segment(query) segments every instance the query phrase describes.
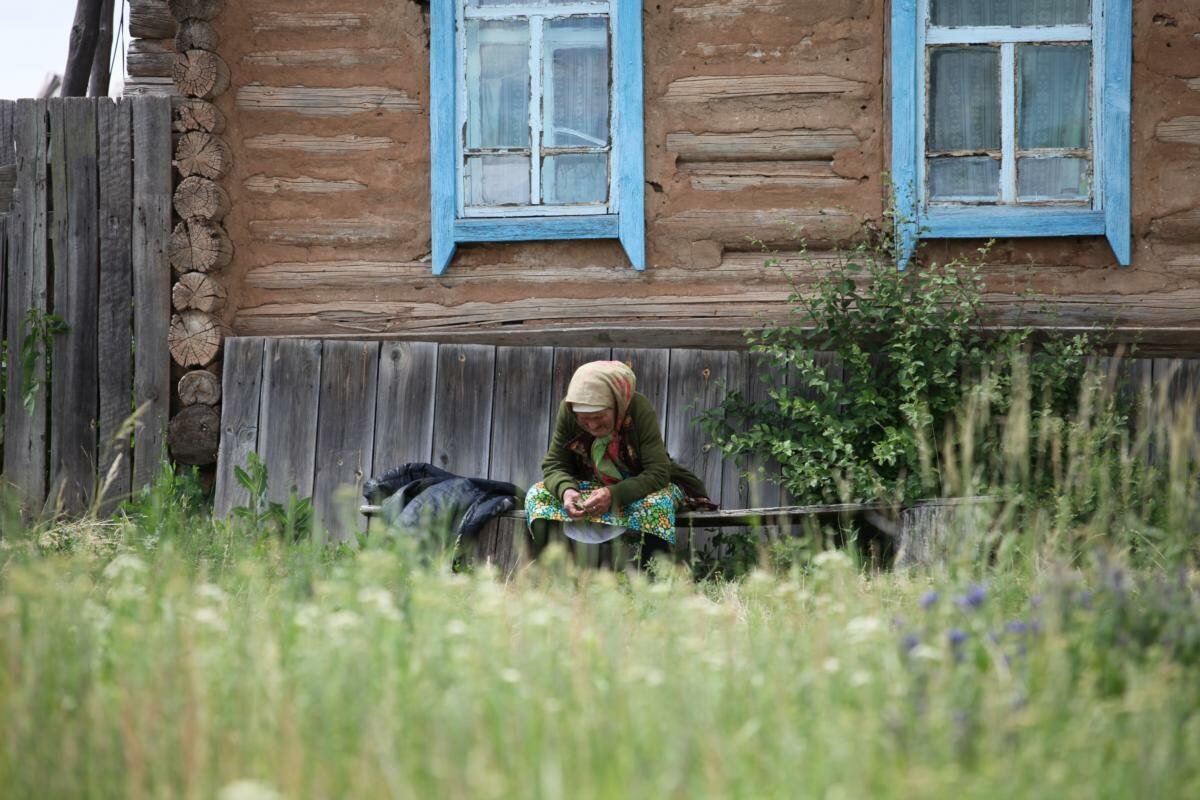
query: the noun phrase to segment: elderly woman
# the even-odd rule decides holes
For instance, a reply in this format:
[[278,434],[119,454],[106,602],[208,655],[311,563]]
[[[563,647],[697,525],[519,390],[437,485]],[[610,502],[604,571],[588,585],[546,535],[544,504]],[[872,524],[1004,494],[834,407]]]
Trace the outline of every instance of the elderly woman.
[[526,513],[536,541],[545,542],[550,522],[561,522],[568,538],[590,543],[608,541],[624,534],[635,539],[640,563],[654,552],[668,550],[675,542],[675,512],[680,506],[714,508],[701,479],[672,460],[667,452],[652,403],[635,389],[636,378],[630,366],[618,361],[596,361],[582,365],[572,376],[565,399],[558,409],[555,432],[542,466],[545,481],[532,485],[526,495]]

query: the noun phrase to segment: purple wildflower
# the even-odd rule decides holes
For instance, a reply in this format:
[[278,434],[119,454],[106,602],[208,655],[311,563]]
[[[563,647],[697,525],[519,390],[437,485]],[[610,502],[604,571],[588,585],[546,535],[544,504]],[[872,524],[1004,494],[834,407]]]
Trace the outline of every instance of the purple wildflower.
[[909,633],[902,638],[901,645],[904,653],[908,654],[918,646],[920,642],[919,637],[913,633]]
[[948,639],[952,647],[956,649],[966,642],[968,634],[960,629],[954,628],[948,632]]
[[1026,634],[1029,630],[1029,626],[1024,620],[1012,620],[1005,627],[1005,631],[1011,634],[1020,635]]
[[958,605],[964,610],[976,610],[982,606],[986,597],[986,588],[981,584],[974,584],[968,588],[966,593],[957,599]]
[[930,609],[939,601],[939,595],[937,591],[931,591],[922,596],[920,601],[921,607],[926,610]]
[[1031,596],[1029,601],[1030,607],[1036,609],[1042,606],[1043,598],[1040,594],[1036,594]]

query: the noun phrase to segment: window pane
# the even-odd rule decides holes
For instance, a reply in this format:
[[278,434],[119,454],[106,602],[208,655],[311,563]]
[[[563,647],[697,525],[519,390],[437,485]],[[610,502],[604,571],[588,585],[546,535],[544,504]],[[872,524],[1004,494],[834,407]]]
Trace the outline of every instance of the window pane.
[[996,200],[998,193],[999,159],[984,157],[959,157],[928,159],[928,178],[930,197],[937,200]]
[[1000,148],[999,73],[999,51],[997,47],[974,46],[970,47],[938,48],[931,50],[930,83],[929,149],[933,151],[966,150],[995,150]]
[[1018,192],[1021,199],[1087,199],[1089,195],[1089,164],[1088,159],[1064,157],[1051,157],[1049,158],[1022,158],[1017,160],[1018,182]]
[[1019,74],[1018,149],[1047,148],[1087,148],[1089,139],[1089,92],[1090,46],[1046,45],[1018,45],[1017,52]]
[[527,22],[467,20],[466,31],[467,141],[468,148],[530,147],[529,110],[529,31]]
[[544,31],[544,147],[602,147],[608,143],[609,93],[608,19],[600,17],[578,17],[545,21]]
[[606,153],[591,154],[568,154],[545,157],[543,164],[543,199],[545,203],[556,205],[587,203],[606,203],[608,191],[608,157]]
[[1040,26],[1070,24],[1087,24],[1089,20],[1089,0],[932,0],[932,23],[938,26]]
[[470,206],[480,206],[526,204],[530,203],[530,157],[520,155],[505,155],[501,156],[476,156],[467,158],[465,172],[465,203]]

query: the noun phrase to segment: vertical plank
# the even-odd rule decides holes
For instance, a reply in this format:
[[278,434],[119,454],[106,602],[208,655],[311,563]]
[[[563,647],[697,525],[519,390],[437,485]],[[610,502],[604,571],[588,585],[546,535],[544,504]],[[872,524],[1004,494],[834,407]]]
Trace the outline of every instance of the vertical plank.
[[329,341],[323,344],[321,368],[313,502],[314,517],[319,530],[335,541],[349,540],[354,532],[365,530],[365,520],[358,512],[362,482],[371,475],[375,424],[376,383],[379,366],[379,344],[375,342]]
[[[49,239],[48,277],[50,288],[50,312],[61,317],[63,313],[62,303],[57,296],[66,294],[69,277],[70,242],[68,238],[69,202],[69,180],[67,154],[68,125],[66,119],[66,98],[49,98],[47,105],[47,129],[48,145],[47,168],[48,201],[47,218]],[[48,367],[51,380],[48,389],[48,433],[49,437],[47,507],[57,508],[61,505],[64,477],[61,466],[62,432],[56,423],[73,413],[69,405],[72,398],[60,376],[55,378],[56,363],[65,358],[64,336],[59,334],[48,345]]]
[[493,345],[443,345],[438,348],[434,412],[432,464],[465,477],[480,477],[486,475],[490,459],[490,435],[496,351]]
[[[65,213],[65,253],[55,251],[53,311],[65,322],[66,331],[55,336],[51,397],[51,485],[63,512],[76,515],[86,509],[94,496],[97,459],[97,430],[99,391],[97,348],[99,265],[97,218],[98,210],[98,173],[96,111],[97,100],[86,98],[66,98],[62,118],[65,123],[65,172],[52,172],[55,200],[66,191],[66,207],[55,208],[55,218],[61,221]],[[52,130],[52,142],[60,137]]]
[[665,348],[613,348],[612,359],[624,362],[632,368],[636,376],[637,390],[649,399],[654,407],[661,427],[665,421],[667,405],[667,393],[670,350]]
[[[756,456],[747,460],[747,471],[749,475],[747,491],[748,495],[747,503],[751,507],[768,507],[782,505],[782,491],[777,481],[780,469],[778,462],[774,458]],[[750,402],[763,402],[769,400],[771,391],[785,388],[787,373],[772,368],[768,360],[756,354],[749,354],[746,395]]]
[[237,337],[226,340],[223,363],[221,429],[214,494],[214,516],[224,519],[235,507],[247,505],[249,499],[248,493],[235,479],[235,467],[246,467],[249,454],[257,451],[265,339],[256,337]]
[[[696,422],[696,409],[712,408],[721,397],[720,382],[725,377],[728,358],[728,352],[690,349],[676,349],[671,352],[665,433],[668,450],[677,462],[690,469],[703,480],[711,498],[719,498],[722,494],[723,463],[717,448],[706,448],[709,439]],[[709,537],[705,532],[697,530],[690,544],[693,552],[705,546]],[[686,538],[681,529],[680,544]]]
[[129,102],[122,98],[114,102],[105,98],[97,101],[97,131],[99,143],[99,281],[98,304],[99,424],[98,431],[100,455],[99,474],[104,490],[101,512],[109,512],[117,501],[131,492],[132,456],[128,431],[122,432],[123,425],[132,412],[132,337],[133,315],[131,301],[133,294],[132,273],[130,269],[132,210],[131,122]]
[[457,49],[455,42],[455,9],[458,3],[443,2],[430,5],[430,56],[430,146],[432,269],[434,276],[444,273],[456,249],[453,233],[453,224],[456,213],[456,122],[455,62]]
[[[20,354],[25,346],[25,320],[28,313],[46,312],[48,296],[46,203],[47,197],[46,100],[19,100],[15,122],[17,183],[11,220],[14,251],[10,258],[7,325],[9,353]],[[27,519],[40,506],[45,497],[46,427],[45,358],[43,353],[33,374],[35,390],[31,410],[24,406],[25,387],[21,369],[7,370],[7,396],[11,399],[6,410],[4,465],[5,479],[15,486]]]
[[569,348],[559,347],[555,349],[551,378],[551,412],[548,431],[549,435],[553,435],[558,410],[565,396],[571,377],[577,368],[587,362],[598,360],[609,360],[612,356],[612,348]]
[[269,501],[287,503],[293,490],[299,498],[311,497],[313,486],[319,402],[321,355],[321,342],[317,340],[287,339],[268,339],[264,348],[258,452],[267,470]]
[[[748,506],[750,494],[749,481],[742,466],[732,457],[727,457],[713,444],[712,451],[721,461],[722,475],[719,499],[714,498],[724,508],[744,508]],[[728,393],[736,391],[744,395],[747,390],[750,368],[748,351],[727,351],[726,357],[725,387],[718,392],[718,401]],[[712,440],[706,436],[706,441]]]
[[373,464],[373,474],[378,475],[406,463],[431,461],[432,455],[434,397],[437,369],[437,344],[424,342],[385,342],[381,348],[377,391]]
[[169,97],[138,97],[132,104],[133,156],[133,196],[131,254],[134,300],[134,402],[140,413],[136,435],[132,481],[134,491],[149,484],[157,473],[165,451],[165,436],[170,402],[170,358],[167,345],[170,303],[170,269],[165,251],[171,228],[172,162],[171,109]]
[[495,387],[491,433],[489,478],[513,483],[524,489],[542,478],[540,465],[548,445],[548,430],[551,416],[550,383],[554,352],[552,347],[498,347],[496,354]]
[[891,67],[889,75],[891,100],[891,167],[897,224],[896,257],[899,268],[904,268],[916,249],[918,234],[918,123],[919,94],[921,83],[919,79],[922,49],[921,37],[923,29],[918,23],[917,0],[894,0],[891,4]]

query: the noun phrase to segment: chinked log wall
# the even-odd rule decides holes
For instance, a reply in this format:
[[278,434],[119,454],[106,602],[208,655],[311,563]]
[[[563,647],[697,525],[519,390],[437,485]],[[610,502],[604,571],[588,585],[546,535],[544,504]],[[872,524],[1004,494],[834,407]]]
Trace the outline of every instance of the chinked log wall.
[[[859,218],[880,219],[888,164],[887,1],[835,0],[822,3],[673,0],[645,5],[648,271],[635,275],[611,241],[463,246],[445,277],[429,275],[428,26],[424,4],[378,0],[247,0],[229,5],[213,22],[232,88],[214,101],[229,121],[225,135],[235,163],[225,183],[233,206],[225,222],[238,253],[227,271],[227,318],[236,334],[330,336],[474,335],[516,341],[529,330],[669,328],[678,342],[698,346],[731,345],[742,327],[784,314],[791,282],[762,262],[761,244],[780,250],[802,286],[820,272],[831,242],[854,233]],[[1065,327],[1109,323],[1165,352],[1195,353],[1200,347],[1200,25],[1191,0],[1134,0],[1134,266],[1119,269],[1102,239],[1086,238],[1000,241],[989,257],[987,306],[998,324],[1036,320]],[[1053,298],[1053,315],[1022,299],[1029,289]],[[797,255],[796,235],[804,235],[817,258],[809,263]],[[943,242],[929,247],[931,257],[946,259],[958,246]]]

